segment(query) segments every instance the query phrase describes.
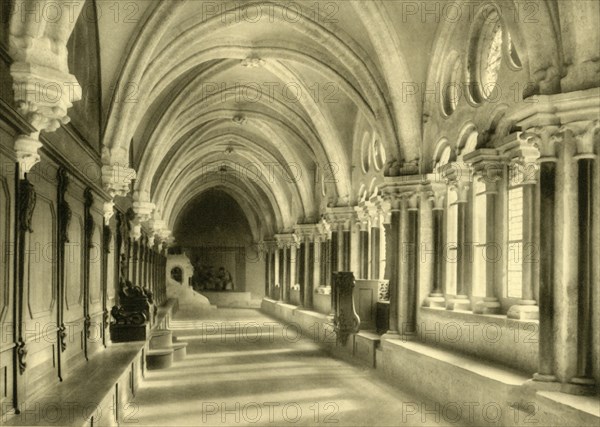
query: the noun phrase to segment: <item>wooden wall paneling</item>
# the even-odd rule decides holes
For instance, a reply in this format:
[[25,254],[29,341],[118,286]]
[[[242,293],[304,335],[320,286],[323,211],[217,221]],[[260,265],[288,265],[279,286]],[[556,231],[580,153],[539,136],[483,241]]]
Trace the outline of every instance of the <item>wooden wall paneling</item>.
[[111,342],[108,333],[108,329],[110,322],[110,316],[109,312],[114,302],[114,234],[113,229],[115,221],[113,215],[107,224],[103,225],[102,260],[102,298],[103,312],[102,341],[105,348]]
[[39,390],[58,380],[57,361],[58,344],[56,339],[58,330],[57,319],[57,296],[55,256],[56,252],[56,227],[57,223],[56,204],[56,191],[53,183],[47,178],[54,175],[51,165],[47,164],[44,170],[37,168],[30,179],[36,183],[35,187],[27,178],[19,182],[19,258],[19,282],[18,282],[20,310],[19,316],[20,334],[18,346],[18,359],[20,372],[24,377],[22,392],[24,397],[29,397]]
[[88,344],[88,355],[90,356],[103,348],[103,329],[104,307],[103,276],[102,272],[103,268],[103,254],[102,245],[104,232],[103,231],[102,199],[93,194],[93,202],[89,209],[88,214],[92,220],[89,225],[92,228],[88,243],[88,257],[86,261],[88,268],[88,315],[90,319],[87,336]]
[[65,201],[69,206],[71,212],[70,219],[66,225],[68,241],[65,243],[63,267],[64,275],[64,298],[62,298],[62,322],[64,326],[66,335],[63,354],[62,373],[63,379],[71,371],[85,361],[84,346],[84,325],[85,321],[84,300],[84,270],[83,266],[84,260],[84,201],[82,195],[83,188],[79,181],[72,179],[65,195]]
[[57,366],[59,379],[63,381],[63,353],[67,347],[67,343],[68,335],[66,326],[64,322],[65,284],[65,246],[69,241],[69,227],[72,216],[71,208],[65,197],[70,182],[70,178],[66,169],[61,167],[57,172],[57,208],[58,212],[57,231],[56,239],[57,243],[56,263],[57,275],[57,321],[58,329],[57,340],[58,344],[57,359]]
[[[15,295],[14,278],[14,264],[15,258],[13,249],[15,220],[14,215],[14,177],[12,173],[14,169],[14,160],[0,147],[0,163],[2,167],[0,171],[0,249],[0,324],[2,332],[2,340],[0,344],[0,417],[13,406],[13,399],[16,369],[14,354],[17,340],[15,324],[15,310],[14,301]],[[0,135],[6,136],[1,129]]]

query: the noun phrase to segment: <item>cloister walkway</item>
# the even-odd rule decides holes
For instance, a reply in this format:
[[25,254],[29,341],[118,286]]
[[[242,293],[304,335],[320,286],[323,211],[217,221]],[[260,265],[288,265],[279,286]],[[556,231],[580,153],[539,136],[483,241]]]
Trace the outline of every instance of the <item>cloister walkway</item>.
[[422,410],[435,408],[434,403],[408,395],[375,376],[374,371],[332,358],[308,337],[298,336],[296,328],[279,323],[254,309],[218,309],[198,311],[189,306],[181,308],[169,326],[178,340],[189,342],[187,358],[164,370],[148,371],[132,405],[124,410],[125,422],[137,425],[236,425],[339,425],[344,426],[451,425],[437,414],[425,414],[426,420],[422,419]]

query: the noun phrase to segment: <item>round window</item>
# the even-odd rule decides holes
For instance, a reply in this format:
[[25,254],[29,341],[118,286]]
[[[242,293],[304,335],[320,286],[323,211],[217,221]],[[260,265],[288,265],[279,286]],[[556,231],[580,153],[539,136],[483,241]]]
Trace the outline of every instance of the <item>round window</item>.
[[453,57],[447,64],[446,76],[443,89],[442,104],[443,112],[448,116],[452,114],[456,109],[461,96],[462,96],[462,89],[460,85],[461,67],[461,59],[458,57]]
[[478,22],[479,26],[478,31],[475,32],[469,52],[468,77],[470,84],[470,94],[473,101],[479,103],[492,97],[497,88],[496,86],[502,61],[503,31],[502,23],[499,15],[495,9],[479,16]]
[[370,166],[370,156],[369,133],[365,131],[361,145],[361,163],[362,169],[365,174],[369,172]]
[[385,150],[382,143],[378,138],[373,141],[373,163],[376,170],[379,171],[382,169],[385,164],[386,159]]

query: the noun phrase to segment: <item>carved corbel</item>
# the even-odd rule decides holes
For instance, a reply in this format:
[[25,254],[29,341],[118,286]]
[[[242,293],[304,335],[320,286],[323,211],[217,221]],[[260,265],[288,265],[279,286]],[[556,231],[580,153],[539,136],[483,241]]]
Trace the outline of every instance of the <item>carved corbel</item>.
[[103,165],[101,171],[103,188],[110,194],[111,198],[118,196],[125,197],[129,194],[131,181],[136,178],[136,171],[129,167],[128,156],[126,149],[119,147],[110,148],[108,147],[103,147],[102,152],[102,161]]
[[28,351],[26,347],[26,343],[22,341],[17,341],[16,346],[17,360],[20,374],[23,375],[27,367],[27,363],[26,360]]
[[58,185],[57,192],[57,200],[59,220],[59,229],[60,243],[64,245],[64,244],[69,242],[69,238],[68,231],[72,216],[72,211],[69,204],[66,200],[65,196],[70,182],[69,176],[65,168],[62,167],[58,169],[57,176]]
[[92,190],[87,187],[84,193],[85,207],[85,235],[88,248],[93,248],[92,240],[95,230],[95,222],[91,210],[94,202],[94,198]]

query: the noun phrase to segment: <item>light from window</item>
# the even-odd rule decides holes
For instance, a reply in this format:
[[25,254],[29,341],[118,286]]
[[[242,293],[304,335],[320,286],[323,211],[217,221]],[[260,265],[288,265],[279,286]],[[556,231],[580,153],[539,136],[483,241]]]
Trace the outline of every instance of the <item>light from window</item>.
[[510,298],[521,298],[522,294],[522,274],[523,252],[523,191],[522,187],[511,187],[508,192],[508,261],[507,284],[507,296]]
[[473,281],[473,287],[472,291],[474,296],[486,296],[486,255],[487,233],[487,225],[486,196],[485,192],[486,188],[485,183],[475,179],[474,186],[474,192],[475,196],[473,216],[474,224],[474,252]]
[[451,295],[456,295],[457,283],[457,264],[458,260],[457,241],[457,227],[458,223],[457,206],[457,194],[453,191],[448,191],[447,220],[447,235],[445,255],[446,267],[446,294]]

